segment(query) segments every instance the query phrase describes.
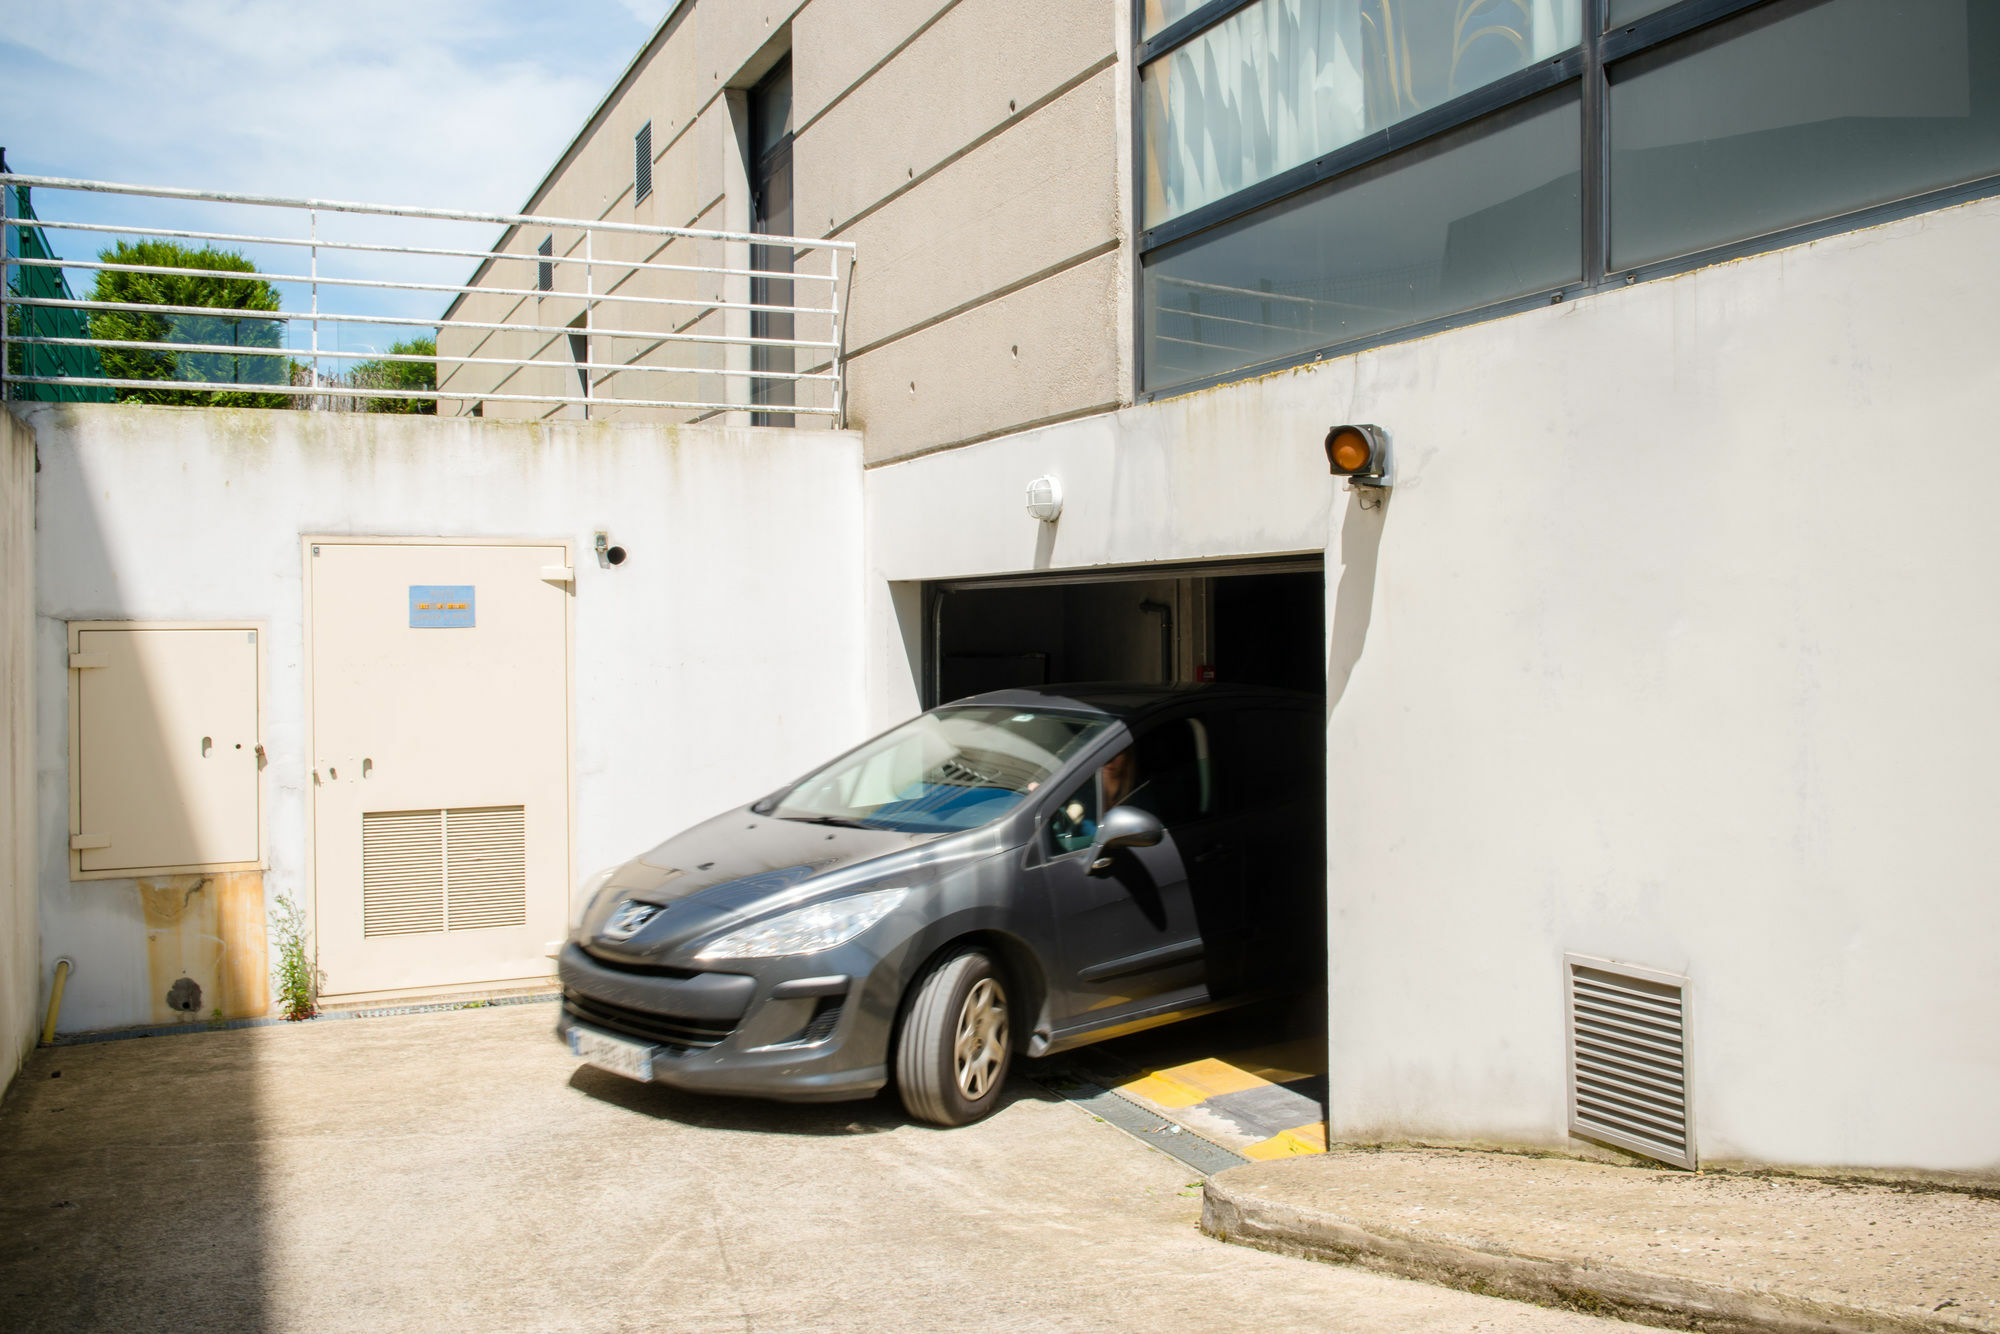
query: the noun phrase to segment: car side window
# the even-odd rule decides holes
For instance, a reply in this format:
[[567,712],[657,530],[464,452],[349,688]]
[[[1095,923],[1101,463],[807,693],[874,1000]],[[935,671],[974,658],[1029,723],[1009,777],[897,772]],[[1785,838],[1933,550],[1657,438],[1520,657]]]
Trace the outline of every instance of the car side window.
[[1062,799],[1047,818],[1046,825],[1053,855],[1057,856],[1089,849],[1095,841],[1099,816],[1098,770],[1093,770],[1072,793]]
[[1126,803],[1148,811],[1170,829],[1200,820],[1213,812],[1214,788],[1208,723],[1198,717],[1172,719],[1141,735],[1135,746],[1135,784]]

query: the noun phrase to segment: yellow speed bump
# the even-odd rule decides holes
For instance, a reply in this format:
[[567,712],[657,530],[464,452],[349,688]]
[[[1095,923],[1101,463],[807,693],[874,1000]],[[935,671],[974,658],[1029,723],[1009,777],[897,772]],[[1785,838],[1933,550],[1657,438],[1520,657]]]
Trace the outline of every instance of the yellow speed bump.
[[1323,1122],[1314,1122],[1286,1130],[1271,1138],[1248,1146],[1240,1151],[1251,1160],[1268,1160],[1300,1155],[1325,1153],[1327,1145],[1326,1127]]
[[1119,1086],[1120,1092],[1139,1097],[1164,1108],[1190,1107],[1217,1096],[1265,1087],[1271,1081],[1219,1059],[1205,1059],[1149,1072],[1140,1078]]
[[1311,1037],[1291,1042],[1266,1046],[1235,1054],[1227,1058],[1229,1063],[1272,1083],[1288,1083],[1324,1074],[1327,1061],[1326,1039],[1319,1037]]

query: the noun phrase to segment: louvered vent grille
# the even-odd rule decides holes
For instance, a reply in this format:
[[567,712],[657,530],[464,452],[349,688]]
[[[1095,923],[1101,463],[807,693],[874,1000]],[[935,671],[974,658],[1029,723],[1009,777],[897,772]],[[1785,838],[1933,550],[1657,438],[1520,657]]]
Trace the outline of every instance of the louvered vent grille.
[[648,120],[635,136],[635,204],[646,198],[652,191],[652,155],[651,124]]
[[1570,1125],[1572,1132],[1678,1166],[1693,1168],[1696,1163],[1687,1089],[1687,980],[1573,957],[1567,960],[1570,1037]]
[[446,811],[447,921],[450,930],[526,925],[524,810],[522,806]]
[[524,807],[505,807],[363,813],[363,936],[375,937],[526,925]]
[[365,936],[407,936],[423,931],[444,931],[444,811],[368,811],[361,816],[361,934]]

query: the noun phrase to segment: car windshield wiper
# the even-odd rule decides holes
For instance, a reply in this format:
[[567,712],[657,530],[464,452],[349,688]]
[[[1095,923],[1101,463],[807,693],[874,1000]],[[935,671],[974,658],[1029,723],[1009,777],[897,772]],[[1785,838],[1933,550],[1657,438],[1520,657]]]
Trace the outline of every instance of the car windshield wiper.
[[792,821],[848,828],[865,829],[877,827],[865,822],[845,817],[826,815],[780,815],[776,818]]

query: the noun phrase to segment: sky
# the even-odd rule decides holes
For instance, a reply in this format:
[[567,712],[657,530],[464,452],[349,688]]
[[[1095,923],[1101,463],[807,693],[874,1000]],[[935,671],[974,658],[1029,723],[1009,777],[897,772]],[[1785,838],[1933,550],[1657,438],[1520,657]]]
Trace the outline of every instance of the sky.
[[[500,212],[516,211],[658,24],[668,0],[13,0],[0,0],[0,143],[14,172],[237,192]],[[142,221],[228,232],[292,233],[290,220],[266,210],[217,210],[37,190],[37,212],[78,221]],[[489,244],[494,227],[448,236],[440,230],[401,229],[414,244]],[[49,238],[65,258],[86,257],[107,239],[74,231]],[[470,264],[431,262],[424,280],[462,282]],[[267,272],[299,261],[295,251],[250,256]],[[435,314],[444,301],[422,296],[416,303]],[[89,287],[90,274],[71,271],[72,287]]]
[[18,172],[238,191],[499,211],[516,209],[657,25],[667,0],[229,0],[0,0],[0,142]]

